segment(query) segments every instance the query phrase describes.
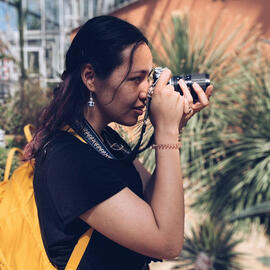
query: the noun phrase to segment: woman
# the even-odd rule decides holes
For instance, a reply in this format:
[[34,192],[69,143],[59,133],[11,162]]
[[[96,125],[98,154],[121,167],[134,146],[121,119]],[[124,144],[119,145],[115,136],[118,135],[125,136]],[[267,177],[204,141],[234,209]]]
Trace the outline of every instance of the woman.
[[[178,82],[184,93],[184,97],[174,91],[173,86],[167,84],[172,74],[167,68],[162,73],[153,91],[150,109],[150,117],[155,133],[154,137],[156,157],[156,168],[154,174],[150,175],[138,160],[132,161],[129,157],[130,149],[117,133],[107,126],[111,121],[128,126],[135,125],[140,115],[144,112],[147,93],[150,86],[149,78],[152,68],[152,57],[147,40],[137,28],[127,22],[111,16],[102,16],[91,19],[83,25],[71,44],[66,56],[66,70],[63,74],[63,82],[55,91],[52,101],[44,110],[39,127],[32,142],[27,145],[25,152],[27,157],[36,159],[34,182],[34,189],[43,241],[50,261],[60,269],[64,269],[71,253],[79,237],[91,226],[95,231],[81,261],[78,269],[97,270],[144,269],[153,258],[157,259],[172,258],[180,253],[183,242],[184,220],[184,204],[178,140],[179,128],[196,112],[208,105],[208,99],[212,90],[211,85],[205,93],[198,85],[194,85],[200,101],[193,105],[192,97],[183,81]],[[69,132],[71,127],[89,143],[82,142]]]

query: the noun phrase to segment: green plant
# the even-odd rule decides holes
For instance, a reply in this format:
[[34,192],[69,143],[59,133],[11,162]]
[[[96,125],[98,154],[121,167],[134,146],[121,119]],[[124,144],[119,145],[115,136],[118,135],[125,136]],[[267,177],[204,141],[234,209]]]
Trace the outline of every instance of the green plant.
[[[201,190],[199,195],[195,204],[198,208],[209,211],[212,215],[227,216],[266,201],[270,199],[270,115],[267,113],[270,109],[270,64],[265,58],[257,63],[252,62],[253,68],[242,65],[244,79],[246,80],[246,84],[231,95],[237,99],[237,103],[231,103],[229,108],[232,116],[225,129],[220,130],[218,127],[209,128],[204,130],[204,141],[200,144],[201,154],[193,162],[202,164],[203,172],[196,170],[196,166],[190,166],[190,174],[196,175],[200,180],[196,187]],[[267,227],[269,232],[269,218],[265,215],[260,219]]]
[[197,229],[191,227],[191,234],[185,237],[185,239],[182,251],[178,258],[175,259],[180,262],[172,269],[183,269],[190,270],[197,269],[201,262],[200,261],[202,257],[208,264],[208,270],[238,270],[242,269],[238,261],[243,254],[239,252],[234,251],[237,245],[243,241],[240,239],[234,239],[234,235],[236,231],[234,227],[230,226],[224,227],[224,223],[213,220],[207,219],[200,223]]
[[270,212],[270,201],[265,201],[267,202],[260,203],[253,206],[247,208],[241,211],[239,212],[241,213],[236,214],[229,218],[228,217],[228,221],[234,221],[242,219],[257,217],[263,215],[268,215]]
[[0,105],[0,127],[5,130],[7,134],[23,134],[23,127],[27,124],[31,123],[36,124],[40,113],[42,109],[48,102],[47,90],[41,88],[38,81],[28,79],[22,84],[23,89],[19,89],[10,99],[3,104]]
[[[260,203],[253,206],[247,208],[241,211],[239,212],[241,213],[236,214],[229,218],[228,217],[228,221],[232,222],[240,220],[252,219],[256,218],[257,217],[265,217],[266,215],[269,216],[270,210],[270,201],[265,201],[267,202]],[[270,267],[270,257],[269,255],[267,256],[258,257],[257,260],[259,261],[266,266]],[[268,222],[270,221],[268,220],[267,220]],[[269,235],[269,230],[268,233]]]

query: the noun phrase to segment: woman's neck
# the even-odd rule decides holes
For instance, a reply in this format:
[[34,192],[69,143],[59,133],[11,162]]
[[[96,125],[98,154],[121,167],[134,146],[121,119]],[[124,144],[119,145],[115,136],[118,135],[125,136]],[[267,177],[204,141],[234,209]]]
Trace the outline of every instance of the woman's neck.
[[95,110],[95,106],[94,108],[87,108],[87,110],[84,114],[84,116],[85,118],[92,127],[102,140],[103,142],[103,139],[101,135],[103,130],[108,123],[97,113],[97,110]]

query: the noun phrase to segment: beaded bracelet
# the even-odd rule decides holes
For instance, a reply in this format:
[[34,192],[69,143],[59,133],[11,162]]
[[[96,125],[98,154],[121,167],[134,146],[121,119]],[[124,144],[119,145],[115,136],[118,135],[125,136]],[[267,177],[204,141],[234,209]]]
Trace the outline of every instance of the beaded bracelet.
[[150,147],[153,149],[159,149],[163,150],[170,149],[180,149],[182,145],[179,141],[178,143],[174,144],[154,144]]

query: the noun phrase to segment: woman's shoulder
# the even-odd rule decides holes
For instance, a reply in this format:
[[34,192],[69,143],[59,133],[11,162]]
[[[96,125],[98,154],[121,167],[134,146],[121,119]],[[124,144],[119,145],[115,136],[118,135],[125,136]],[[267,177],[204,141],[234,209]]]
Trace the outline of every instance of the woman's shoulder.
[[86,144],[81,141],[72,134],[66,131],[58,131],[49,142],[48,145],[48,149],[52,150],[53,149],[63,150],[74,149],[74,150],[84,148],[86,147]]
[[99,156],[95,152],[90,146],[80,140],[70,133],[65,131],[59,131],[48,144],[45,148],[45,153],[46,159],[50,160],[51,161],[58,160],[56,161],[62,160],[64,161],[70,158],[74,160],[99,160]]

